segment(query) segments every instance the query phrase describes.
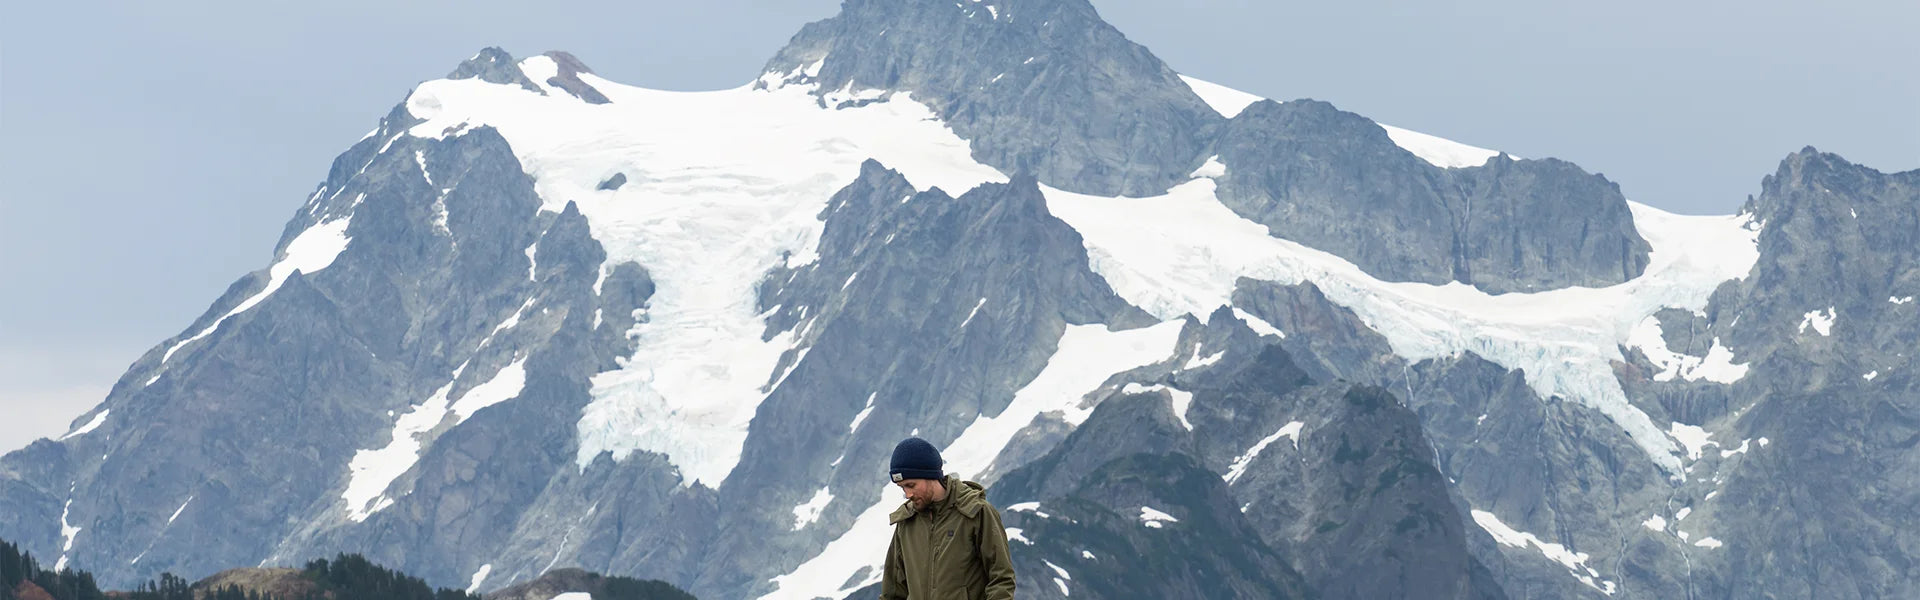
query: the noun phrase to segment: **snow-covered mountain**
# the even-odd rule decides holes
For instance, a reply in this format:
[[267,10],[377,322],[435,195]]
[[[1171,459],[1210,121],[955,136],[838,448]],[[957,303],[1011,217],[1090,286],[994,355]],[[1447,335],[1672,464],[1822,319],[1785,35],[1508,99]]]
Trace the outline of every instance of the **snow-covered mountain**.
[[0,535],[117,583],[355,551],[446,586],[492,591],[564,566],[666,580],[706,598],[871,596],[897,495],[883,478],[889,448],[908,434],[940,444],[953,471],[988,484],[1011,529],[1023,597],[1902,596],[1920,594],[1913,570],[1915,400],[1907,353],[1915,340],[1920,171],[1887,176],[1808,149],[1790,156],[1738,216],[1684,217],[1627,201],[1612,183],[1564,161],[1522,159],[1374,122],[1314,100],[1274,102],[1178,74],[1103,22],[1085,0],[848,1],[838,16],[804,27],[757,78],[731,90],[668,93],[609,82],[564,52],[517,59],[491,48],[417,88],[343,155],[290,221],[268,267],[239,279],[199,320],[145,354],[72,432],[0,458]]

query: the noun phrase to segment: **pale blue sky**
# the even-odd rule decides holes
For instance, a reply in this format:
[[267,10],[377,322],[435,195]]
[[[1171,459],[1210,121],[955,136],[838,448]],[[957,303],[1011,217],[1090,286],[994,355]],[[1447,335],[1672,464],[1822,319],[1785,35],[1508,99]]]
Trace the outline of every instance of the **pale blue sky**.
[[[114,1],[13,3],[0,20],[0,283],[0,411],[11,421],[0,435],[0,452],[67,429],[68,421],[94,404],[137,355],[182,329],[238,276],[267,265],[282,226],[326,172],[332,158],[366,132],[419,81],[441,76],[483,46],[500,46],[517,56],[566,49],[611,80],[663,89],[717,89],[744,83],[803,24],[838,10],[833,0],[710,0],[703,2],[501,2],[496,0],[296,3]],[[1920,2],[1905,0],[1841,3],[1751,1],[1566,3],[1495,0],[1467,3],[1094,0],[1107,20],[1183,73],[1274,98],[1314,97],[1380,121],[1522,156],[1563,158],[1610,177],[1633,199],[1684,213],[1731,213],[1786,154],[1810,144],[1886,172],[1920,168]]]

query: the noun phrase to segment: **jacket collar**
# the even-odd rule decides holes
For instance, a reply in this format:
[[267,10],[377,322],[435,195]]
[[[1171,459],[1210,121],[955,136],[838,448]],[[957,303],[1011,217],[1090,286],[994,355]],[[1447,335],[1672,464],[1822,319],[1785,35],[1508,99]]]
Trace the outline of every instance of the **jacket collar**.
[[[953,475],[948,475],[942,480],[948,494],[947,498],[938,504],[934,510],[956,510],[969,519],[976,518],[984,505],[983,496],[984,487],[974,482],[961,480]],[[897,524],[911,518],[923,511],[916,511],[910,502],[903,502],[901,507],[889,515],[889,524]]]

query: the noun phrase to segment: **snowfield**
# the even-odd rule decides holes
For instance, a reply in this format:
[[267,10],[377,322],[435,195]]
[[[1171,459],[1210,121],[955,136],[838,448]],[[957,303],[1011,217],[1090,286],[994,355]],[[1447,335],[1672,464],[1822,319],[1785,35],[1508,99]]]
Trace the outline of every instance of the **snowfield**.
[[[708,92],[668,92],[625,86],[583,72],[578,76],[610,99],[612,104],[591,105],[553,87],[545,97],[521,88],[467,79],[424,82],[406,101],[409,112],[428,121],[411,128],[412,136],[431,137],[492,125],[508,140],[550,211],[575,201],[609,255],[607,266],[633,261],[647,268],[658,287],[645,320],[629,333],[639,340],[639,351],[593,381],[593,401],[581,416],[578,464],[582,468],[603,452],[620,461],[636,450],[664,453],[682,470],[684,484],[717,487],[737,463],[750,420],[771,389],[764,388],[781,354],[794,345],[795,334],[760,340],[765,323],[756,306],[755,286],[770,268],[810,264],[824,225],[817,217],[833,193],[851,183],[869,157],[900,172],[922,190],[937,187],[957,195],[982,183],[1007,180],[1002,173],[970,160],[968,145],[906,94],[848,110],[822,110],[806,86],[784,85],[778,73],[762,79],[770,89],[739,88]],[[540,55],[521,62],[529,74],[553,71],[552,59]],[[620,173],[630,182],[616,190],[598,190],[599,183]]]

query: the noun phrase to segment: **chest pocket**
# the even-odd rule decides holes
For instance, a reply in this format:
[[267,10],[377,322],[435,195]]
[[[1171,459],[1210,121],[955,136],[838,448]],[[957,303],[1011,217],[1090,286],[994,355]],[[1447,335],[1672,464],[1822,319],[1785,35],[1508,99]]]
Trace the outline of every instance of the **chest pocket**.
[[957,535],[957,524],[950,521],[942,525],[933,532],[935,537],[933,546],[934,550],[933,554],[935,558],[943,557],[953,544]]
[[944,562],[955,559],[964,560],[971,560],[976,556],[977,540],[970,521],[957,516],[942,524],[934,533],[934,557]]

